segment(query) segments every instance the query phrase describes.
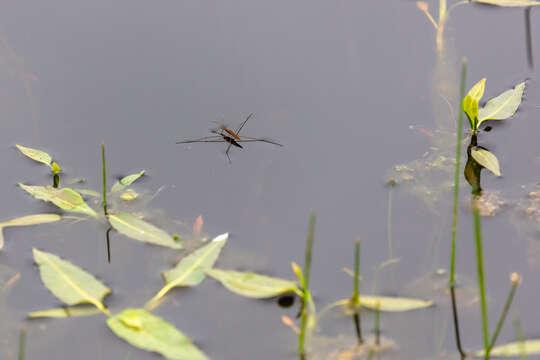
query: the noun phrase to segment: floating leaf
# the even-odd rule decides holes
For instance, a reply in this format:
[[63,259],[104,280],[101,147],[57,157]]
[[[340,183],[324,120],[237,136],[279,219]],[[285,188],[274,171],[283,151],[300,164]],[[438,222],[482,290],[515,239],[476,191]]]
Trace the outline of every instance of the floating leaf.
[[43,151],[27,147],[26,147],[16,144],[16,146],[23,154],[32,159],[36,161],[44,164],[50,167],[51,167],[51,163],[52,159],[50,155]]
[[100,300],[111,291],[109,289],[89,273],[53,254],[38,250],[34,248],[33,251],[35,261],[39,266],[41,278],[45,285],[55,296],[68,305],[74,305],[84,303],[88,303],[92,304],[102,311],[109,313]]
[[484,107],[479,110],[478,115],[478,127],[483,121],[490,120],[503,120],[513,116],[521,103],[526,82],[521,82],[512,89],[506,91],[496,97],[489,100]]
[[242,272],[230,270],[210,269],[205,272],[213,278],[221,282],[229,290],[240,295],[252,298],[268,298],[277,296],[284,293],[290,292],[301,293],[296,282],[249,272]]
[[120,233],[126,236],[136,240],[177,249],[182,249],[182,244],[176,241],[166,232],[132,214],[123,212],[118,212],[120,213],[109,214],[108,217],[111,226]]
[[28,314],[28,318],[38,318],[42,317],[53,318],[65,318],[70,317],[89,316],[99,314],[100,310],[93,306],[76,306],[72,307],[68,306],[69,307],[45,310],[32,312]]
[[63,210],[72,212],[81,213],[95,217],[97,217],[96,212],[88,206],[79,193],[70,188],[65,188],[57,189],[50,186],[32,186],[19,183],[19,186],[34,197],[41,200],[51,202]]
[[59,215],[55,214],[37,214],[33,215],[30,215],[17,218],[8,221],[0,222],[0,249],[2,249],[4,241],[2,231],[4,227],[15,226],[23,226],[34,225],[53,222],[61,220],[63,218]]
[[126,187],[129,186],[139,178],[145,173],[145,170],[142,170],[141,172],[134,174],[129,175],[124,177],[118,181],[114,184],[113,185],[110,192],[114,192],[122,190]]
[[475,2],[493,5],[504,7],[524,7],[531,6],[540,5],[540,1],[524,0],[473,0],[473,2]]
[[391,312],[400,312],[424,308],[432,306],[434,304],[432,301],[428,301],[419,299],[397,297],[375,296],[360,295],[360,305],[367,308],[375,310],[378,308],[380,311]]
[[186,360],[205,360],[209,359],[191,342],[192,341],[172,325],[161,318],[153,315],[143,309],[126,309],[119,314],[109,318],[107,321],[109,327],[115,334],[136,347],[149,351],[156,352],[169,359]]
[[195,251],[189,255],[180,260],[176,266],[172,269],[163,273],[166,284],[146,305],[149,306],[161,298],[171,289],[178,286],[195,286],[202,282],[206,275],[206,271],[212,268],[219,255],[221,250],[225,244],[228,237],[228,233],[224,233],[214,238],[211,242]]
[[139,194],[135,191],[132,189],[127,189],[126,191],[122,192],[122,194],[120,196],[121,199],[125,201],[131,201],[137,199],[139,196]]
[[472,130],[476,130],[477,126],[476,120],[478,116],[478,103],[484,94],[486,78],[483,78],[471,88],[467,95],[463,100],[462,105],[463,111],[467,114]]
[[[535,355],[540,354],[540,339],[529,339],[531,340],[518,341],[494,347],[490,352],[490,356],[503,357],[515,357],[526,354],[527,355]],[[485,351],[481,350],[474,353],[474,357],[484,357]]]
[[497,176],[501,176],[499,164],[497,157],[495,155],[484,149],[478,147],[471,149],[471,155],[476,162],[490,171]]

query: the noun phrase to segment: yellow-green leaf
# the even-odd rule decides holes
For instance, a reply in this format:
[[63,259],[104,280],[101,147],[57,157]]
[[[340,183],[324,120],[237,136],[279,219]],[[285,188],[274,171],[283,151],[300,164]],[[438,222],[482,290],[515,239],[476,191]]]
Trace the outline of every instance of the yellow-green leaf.
[[46,287],[57,297],[62,301],[68,305],[74,305],[84,303],[89,303],[95,306],[103,312],[109,313],[102,303],[103,296],[109,294],[111,290],[89,273],[83,270],[69,262],[60,258],[53,254],[38,250],[34,248],[33,251],[35,261],[39,266],[41,278]]
[[205,272],[213,278],[221,282],[229,290],[240,295],[253,298],[268,298],[277,296],[284,293],[290,292],[301,293],[296,282],[292,281],[249,272],[243,272],[230,270],[210,269]]
[[143,170],[138,173],[129,175],[124,177],[118,181],[114,184],[113,185],[110,192],[114,192],[122,190],[126,187],[129,186],[139,178],[145,173],[145,170]]
[[123,212],[118,212],[120,213],[109,214],[108,217],[111,226],[120,233],[130,238],[140,241],[162,246],[178,249],[183,248],[182,244],[176,241],[166,232],[132,214]]
[[168,359],[179,360],[207,360],[206,355],[202,352],[192,343],[190,339],[168,322],[142,309],[134,309],[130,308],[123,311],[107,320],[108,327],[118,336],[134,346],[149,351],[156,352]]
[[501,174],[498,160],[496,156],[488,151],[484,149],[478,147],[471,149],[471,155],[476,162],[490,171],[497,176],[501,176]]
[[540,5],[540,1],[526,0],[473,0],[473,2],[475,2],[493,5],[504,7],[524,7],[531,6]]
[[376,310],[377,308],[381,311],[390,312],[400,312],[407,311],[429,307],[433,305],[433,301],[428,301],[420,299],[398,297],[376,296],[360,295],[360,306]]
[[463,99],[462,106],[463,111],[467,114],[472,130],[476,130],[477,126],[478,108],[478,103],[484,94],[486,78],[483,78],[472,87],[465,98]]
[[43,151],[27,147],[22,146],[17,144],[16,146],[23,154],[32,159],[35,161],[42,163],[50,167],[51,167],[51,163],[52,159],[50,155]]
[[526,83],[522,82],[517,85],[512,89],[507,90],[496,97],[489,100],[483,108],[479,109],[478,116],[478,125],[487,120],[503,120],[513,116],[521,103]]
[[[540,339],[529,339],[531,340],[518,341],[498,346],[493,347],[490,353],[490,356],[497,357],[515,357],[523,355],[536,355],[540,354]],[[474,353],[474,357],[484,357],[485,351],[481,350]]]
[[53,318],[59,318],[76,317],[89,316],[101,313],[100,310],[93,306],[66,306],[68,307],[37,311],[29,313],[28,316],[30,318],[38,318],[42,317]]
[[166,284],[146,305],[149,308],[167,293],[171,289],[178,286],[195,286],[202,282],[206,275],[206,270],[212,268],[228,238],[228,233],[224,233],[216,237],[209,243],[180,260],[176,266],[172,269],[163,273]]
[[29,215],[2,222],[0,222],[0,249],[2,249],[4,243],[3,234],[3,228],[13,226],[26,226],[54,222],[61,220],[63,218],[59,215],[55,214],[36,214],[32,215]]
[[57,206],[63,210],[72,212],[81,213],[95,217],[98,217],[95,211],[87,205],[80,194],[71,188],[65,188],[57,189],[51,186],[32,186],[19,183],[19,186],[37,199],[50,202]]
[[61,168],[60,167],[56,162],[52,162],[51,170],[53,174],[57,174],[61,172]]

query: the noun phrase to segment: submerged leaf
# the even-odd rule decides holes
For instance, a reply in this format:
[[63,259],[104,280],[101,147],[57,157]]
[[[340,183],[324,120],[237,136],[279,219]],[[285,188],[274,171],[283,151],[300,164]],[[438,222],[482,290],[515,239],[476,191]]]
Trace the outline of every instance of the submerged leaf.
[[475,2],[493,5],[504,7],[524,7],[531,6],[540,5],[540,1],[526,0],[473,0],[473,2]]
[[80,194],[71,188],[65,188],[57,189],[51,186],[32,186],[19,183],[19,186],[37,199],[50,202],[57,206],[63,210],[72,212],[81,213],[95,217],[98,217],[95,211],[87,205]]
[[176,241],[166,232],[132,214],[123,212],[118,212],[120,213],[109,214],[108,217],[111,226],[120,233],[130,238],[140,241],[162,246],[178,249],[182,249],[182,244]]
[[0,222],[0,249],[2,249],[4,241],[2,231],[4,227],[15,226],[23,226],[34,225],[52,222],[58,221],[62,219],[61,215],[54,214],[35,214],[33,215],[29,215],[2,222]]
[[[516,357],[522,355],[535,355],[540,354],[540,339],[529,339],[531,340],[518,341],[498,346],[493,347],[490,353],[490,356],[503,357]],[[485,351],[481,350],[474,353],[474,357],[484,357]]]
[[512,89],[507,90],[496,97],[489,100],[484,107],[479,110],[478,117],[478,127],[483,121],[490,120],[503,120],[509,118],[515,113],[521,103],[526,83],[522,82],[517,85]]
[[70,317],[89,316],[99,314],[100,310],[93,306],[72,306],[74,307],[67,306],[69,307],[45,310],[32,312],[28,314],[28,318],[38,318],[42,317],[53,318],[65,318]]
[[240,295],[253,298],[268,298],[277,296],[289,292],[301,293],[296,282],[292,281],[258,274],[250,272],[242,272],[230,270],[210,269],[205,272],[210,276],[219,281],[229,290]]
[[145,170],[143,170],[138,173],[129,175],[124,177],[118,181],[114,184],[113,185],[110,192],[114,192],[122,190],[126,187],[129,186],[139,178],[145,173]]
[[44,164],[50,167],[51,167],[51,163],[52,159],[50,155],[43,151],[27,147],[26,147],[16,144],[16,146],[23,154],[32,159],[36,161]]
[[465,98],[463,99],[462,106],[463,111],[467,114],[470,124],[472,130],[476,130],[477,126],[478,108],[478,103],[484,94],[486,78],[483,78],[472,87]]
[[499,164],[498,160],[496,156],[490,152],[484,149],[478,147],[471,149],[471,155],[476,162],[490,171],[497,176],[501,176]]
[[397,297],[375,296],[360,295],[360,305],[367,308],[375,310],[378,308],[378,310],[388,312],[400,312],[424,308],[434,305],[433,301],[429,301],[418,299]]
[[110,290],[92,275],[67,261],[60,258],[53,254],[38,250],[34,248],[33,251],[35,261],[39,266],[41,278],[45,285],[55,296],[68,305],[74,305],[84,303],[88,303],[92,304],[102,311],[108,314],[108,311],[101,302],[104,296],[108,294]]
[[161,318],[153,315],[143,309],[126,309],[119,314],[109,318],[107,321],[108,326],[115,334],[136,347],[149,351],[156,352],[169,359],[180,360],[207,360],[208,358],[192,343],[190,339],[172,325]]
[[212,268],[228,238],[228,233],[224,233],[214,238],[211,242],[195,251],[189,255],[180,260],[176,266],[172,269],[163,273],[166,284],[146,305],[149,306],[161,298],[171,289],[178,286],[195,286],[202,282],[206,275],[206,271]]

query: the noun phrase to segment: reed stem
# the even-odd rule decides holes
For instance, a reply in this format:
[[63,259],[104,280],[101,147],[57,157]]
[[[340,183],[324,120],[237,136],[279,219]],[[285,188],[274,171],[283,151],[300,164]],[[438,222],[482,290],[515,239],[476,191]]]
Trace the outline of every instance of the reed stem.
[[487,307],[485,291],[485,282],[483,266],[483,251],[482,236],[480,215],[477,203],[479,195],[475,194],[474,193],[472,201],[472,208],[474,228],[475,243],[476,247],[477,263],[478,282],[482,321],[482,327],[484,347],[487,360],[489,357],[489,335]]
[[361,329],[360,306],[359,295],[359,278],[360,256],[360,239],[357,239],[355,243],[355,264],[354,283],[353,294],[351,300],[353,306],[354,312],[353,318],[357,337],[357,340],[359,345],[363,344],[363,341]]
[[26,329],[23,325],[20,329],[19,336],[18,356],[18,360],[24,360],[25,356],[26,333]]
[[381,335],[380,326],[380,311],[379,304],[378,302],[376,307],[375,314],[375,344],[376,346],[380,346],[380,333]]
[[106,172],[105,149],[104,143],[103,141],[101,145],[102,151],[102,173],[103,193],[103,203],[104,215],[106,216],[108,215],[107,208],[107,190],[106,177],[107,179]]
[[299,334],[298,351],[301,359],[305,359],[306,354],[305,347],[305,340],[308,316],[308,311],[307,306],[311,296],[309,289],[309,284],[312,256],[312,251],[316,219],[316,215],[312,212],[310,215],[308,234],[306,242],[305,257],[303,273],[303,281],[302,288],[303,292],[301,310],[301,325]]

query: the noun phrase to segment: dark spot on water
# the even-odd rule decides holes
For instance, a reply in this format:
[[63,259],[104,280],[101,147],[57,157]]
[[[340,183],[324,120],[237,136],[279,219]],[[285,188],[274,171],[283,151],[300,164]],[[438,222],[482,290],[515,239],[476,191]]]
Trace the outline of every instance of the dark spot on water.
[[278,305],[283,308],[287,308],[292,306],[293,305],[295,300],[295,296],[290,294],[286,294],[288,295],[284,295],[278,298]]
[[488,132],[492,130],[492,127],[490,126],[486,126],[484,129],[485,132]]

